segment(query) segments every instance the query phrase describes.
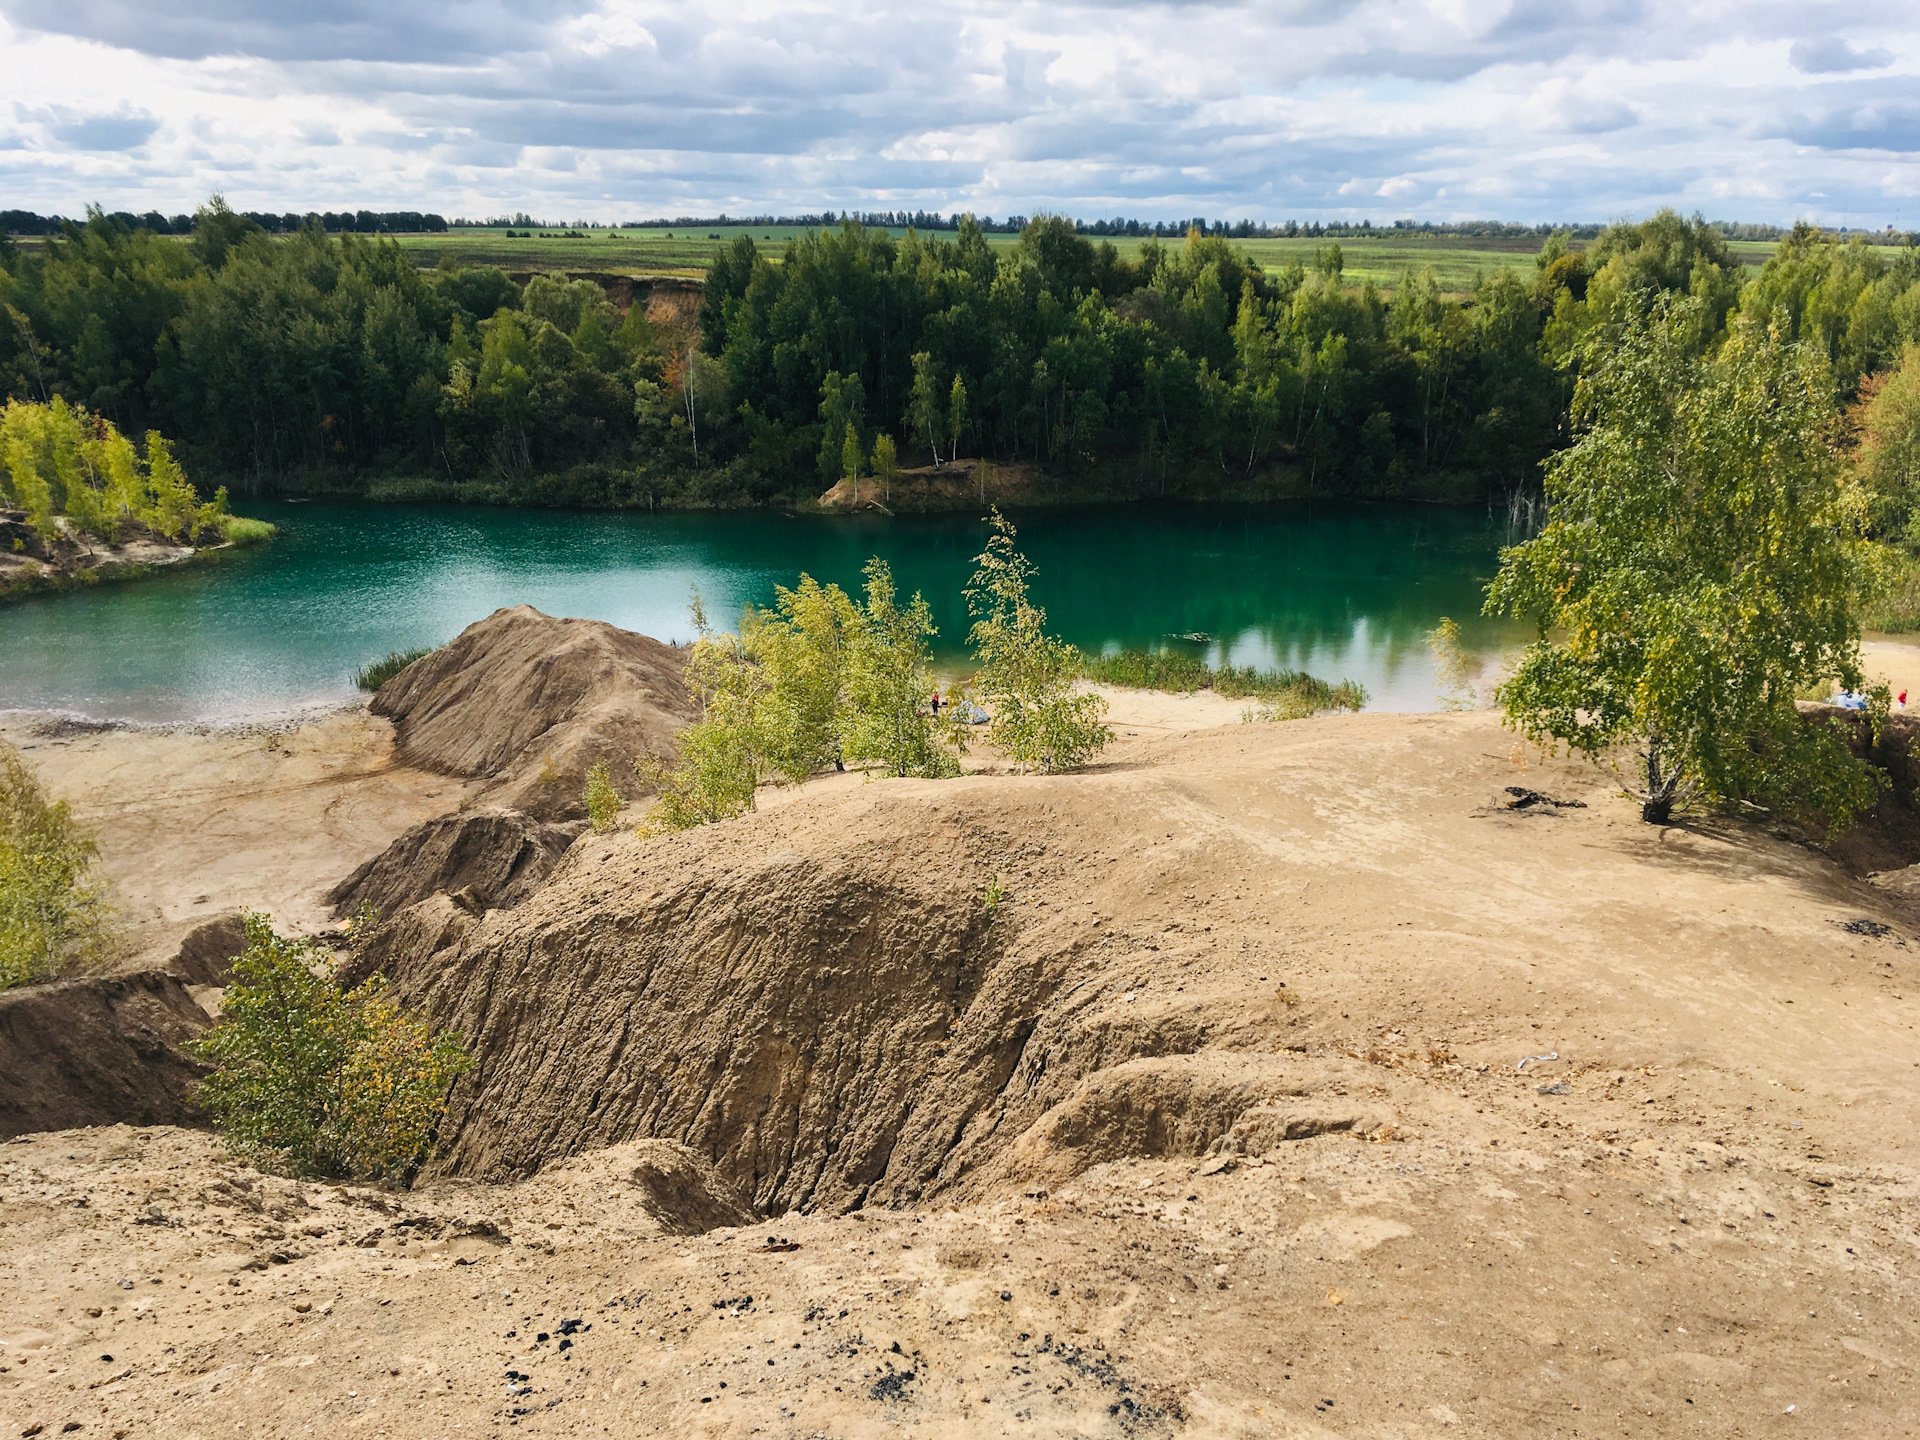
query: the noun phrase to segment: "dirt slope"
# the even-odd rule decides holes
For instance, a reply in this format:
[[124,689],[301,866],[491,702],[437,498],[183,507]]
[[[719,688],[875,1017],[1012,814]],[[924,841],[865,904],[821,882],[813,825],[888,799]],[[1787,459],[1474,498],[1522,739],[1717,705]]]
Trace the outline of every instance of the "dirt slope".
[[[209,1434],[723,1435],[1886,1436],[1920,1430],[1920,1116],[1913,929],[1891,899],[1821,856],[1745,828],[1647,829],[1592,771],[1531,761],[1488,716],[1360,716],[1128,741],[1102,769],[1074,776],[835,784],[705,833],[656,841],[587,837],[518,909],[422,928],[432,959],[394,958],[402,991],[476,1042],[480,1062],[457,1096],[446,1177],[377,1215],[358,1191],[264,1182],[255,1207],[197,1135],[43,1135],[0,1149],[0,1259],[0,1410],[37,1425]],[[678,1180],[635,1181],[625,1144],[680,1143]],[[1503,808],[1511,784],[1585,806]],[[516,1174],[549,1168],[506,1189],[465,1178]]]
[[682,680],[684,654],[658,641],[595,621],[552,618],[526,605],[498,610],[387,682],[374,696],[372,712],[393,719],[404,759],[440,773],[487,780],[483,799],[500,808],[518,809],[545,820],[580,817],[583,775],[593,763],[605,762],[626,776],[631,761],[650,754],[671,758],[675,734],[693,718]]
[[179,1124],[197,1116],[189,1092],[204,1070],[180,1049],[207,1027],[208,1018],[177,977],[155,970],[46,983],[0,993],[0,1139],[28,1132],[120,1123]]
[[452,812],[412,828],[338,884],[326,897],[343,917],[366,905],[388,917],[435,894],[465,892],[476,907],[511,908],[538,888],[576,837],[579,828],[538,822],[519,812],[484,808]]

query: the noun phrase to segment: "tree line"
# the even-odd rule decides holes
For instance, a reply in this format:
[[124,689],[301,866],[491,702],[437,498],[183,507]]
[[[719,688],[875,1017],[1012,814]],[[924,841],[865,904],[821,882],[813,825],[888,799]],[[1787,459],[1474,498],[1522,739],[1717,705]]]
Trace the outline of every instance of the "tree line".
[[[315,224],[328,233],[436,233],[448,231],[451,223],[439,213],[414,211],[358,211],[263,212],[259,211],[235,212],[252,225],[268,233],[290,234]],[[44,215],[17,209],[0,209],[0,234],[16,236],[63,236],[87,223],[56,214]],[[143,228],[162,235],[190,236],[195,230],[196,216],[183,213],[169,215],[156,211],[138,213],[117,211],[104,214],[106,219],[125,229]]]
[[811,496],[850,473],[978,459],[1028,464],[1087,493],[1257,498],[1286,493],[1476,499],[1535,484],[1541,460],[1566,443],[1569,399],[1588,339],[1665,294],[1698,299],[1695,344],[1703,353],[1748,321],[1810,339],[1823,353],[1836,406],[1881,393],[1920,332],[1920,263],[1914,250],[1840,240],[1803,225],[1751,279],[1715,226],[1670,212],[1606,229],[1587,246],[1548,236],[1529,275],[1497,272],[1460,297],[1413,270],[1390,292],[1348,280],[1337,240],[1305,263],[1265,270],[1223,237],[1191,231],[1176,244],[1147,238],[1127,253],[1059,218],[1029,221],[1012,246],[992,247],[981,224],[901,237],[856,222],[798,237],[772,255],[744,235],[717,251],[706,278],[697,320],[612,303],[600,285],[546,273],[519,282],[491,266],[420,270],[393,241],[307,226],[276,236],[216,200],[201,208],[185,241],[99,213],[38,245],[0,249],[0,388],[21,400],[68,399],[135,433],[162,429],[199,473],[252,493],[294,488],[590,505],[749,503]]

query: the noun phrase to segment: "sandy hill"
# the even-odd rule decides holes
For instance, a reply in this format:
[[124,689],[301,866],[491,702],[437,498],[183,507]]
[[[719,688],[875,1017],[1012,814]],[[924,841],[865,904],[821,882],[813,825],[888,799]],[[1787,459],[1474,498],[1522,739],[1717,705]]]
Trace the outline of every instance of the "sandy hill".
[[[388,952],[400,993],[474,1044],[479,1063],[455,1094],[442,1177],[407,1196],[252,1178],[190,1131],[111,1129],[30,1137],[0,1149],[1,1413],[93,1433],[687,1435],[1886,1436],[1920,1429],[1920,1144],[1913,921],[1889,892],[1751,827],[1647,828],[1592,770],[1532,761],[1489,716],[1363,716],[1130,740],[1101,768],[1072,776],[829,783],[737,822],[665,840],[583,837],[531,897]],[[1584,804],[1506,809],[1509,785]]]
[[683,682],[684,651],[598,621],[550,617],[525,605],[500,609],[399,673],[376,693],[370,709],[395,723],[400,756],[411,764],[449,775],[485,779],[484,802],[547,820],[576,818],[584,813],[581,793],[584,774],[596,761],[608,764],[625,782],[633,761],[651,755],[672,759],[675,736],[694,716]]

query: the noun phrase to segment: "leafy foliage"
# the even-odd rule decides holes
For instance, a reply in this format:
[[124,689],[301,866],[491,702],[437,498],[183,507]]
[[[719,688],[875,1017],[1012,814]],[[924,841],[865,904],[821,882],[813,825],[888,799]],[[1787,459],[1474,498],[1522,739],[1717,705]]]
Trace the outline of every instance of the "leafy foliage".
[[1873,531],[1911,546],[1920,545],[1920,342],[1905,348],[1894,367],[1869,379],[1849,417],[1858,440],[1852,456],[1851,478],[1860,488]]
[[588,769],[584,778],[583,801],[590,826],[595,833],[606,833],[614,827],[625,801],[613,783],[607,765],[603,762],[596,762]]
[[415,661],[430,653],[432,647],[417,647],[403,651],[393,651],[357,670],[354,677],[356,686],[363,691],[371,692],[376,691]]
[[225,539],[229,522],[224,489],[210,502],[202,502],[174,459],[169,442],[155,431],[147,433],[144,454],[110,422],[74,407],[57,397],[45,404],[12,400],[0,409],[0,503],[20,508],[43,540],[51,541],[59,534],[57,519],[64,518],[77,530],[114,541],[133,523],[175,540],[192,544],[205,536]]
[[267,488],[312,472],[369,489],[395,475],[440,494],[535,503],[641,505],[767,498],[860,472],[882,433],[919,464],[970,455],[1098,474],[1115,488],[1260,495],[1282,488],[1445,497],[1506,489],[1560,441],[1570,379],[1589,338],[1660,292],[1698,300],[1692,347],[1702,352],[1743,312],[1827,352],[1841,397],[1920,338],[1920,257],[1798,230],[1750,283],[1719,230],[1670,212],[1605,230],[1584,252],[1551,239],[1528,280],[1499,263],[1477,282],[1420,266],[1359,283],[1338,247],[1246,249],[1214,233],[1116,246],[1056,218],[1035,218],[1010,245],[990,240],[971,219],[944,233],[896,235],[855,225],[713,247],[697,316],[618,307],[593,283],[542,273],[519,285],[493,263],[421,268],[402,245],[276,216],[277,235],[210,203],[184,246],[125,217],[99,214],[0,259],[0,394],[85,405],[136,435],[155,425],[177,439],[196,470]]
[[218,1022],[193,1048],[213,1069],[200,1088],[200,1099],[230,1147],[256,1163],[300,1176],[405,1182],[428,1158],[450,1085],[472,1062],[453,1035],[433,1034],[398,1008],[378,976],[355,988],[343,988],[326,957],[309,945],[275,935],[264,915],[248,915],[245,922],[248,949],[236,959]]
[[1074,685],[1084,666],[1078,649],[1045,633],[1045,611],[1032,602],[1029,591],[1034,566],[1015,546],[1015,526],[996,510],[989,516],[990,534],[965,593],[973,622],[968,641],[979,668],[972,685],[991,711],[987,737],[1016,763],[1050,770],[1072,768],[1094,758],[1114,737],[1102,720],[1107,706],[1100,696],[1076,692]]
[[920,708],[934,690],[926,644],[934,633],[929,606],[920,595],[900,606],[889,566],[875,558],[867,563],[864,605],[857,605],[836,585],[823,585],[804,573],[794,588],[778,587],[772,609],[744,613],[739,638],[712,634],[696,601],[697,640],[689,658],[687,680],[701,707],[701,718],[678,736],[682,759],[675,768],[652,761],[639,767],[640,779],[659,793],[640,829],[648,835],[713,822],[752,810],[757,783],[776,776],[796,785],[822,770],[874,762],[895,775],[946,776],[957,774],[965,737],[952,723],[937,723]]
[[1548,522],[1537,537],[1506,550],[1486,608],[1536,621],[1540,634],[1496,693],[1510,722],[1530,737],[1598,756],[1626,743],[1639,747],[1635,782],[1647,820],[1661,822],[1687,801],[1744,801],[1784,807],[1842,823],[1874,798],[1874,780],[1828,728],[1802,720],[1794,697],[1835,677],[1847,689],[1861,689],[1856,608],[1866,580],[1859,547],[1851,541],[1828,439],[1830,378],[1819,354],[1748,327],[1736,331],[1716,354],[1698,355],[1702,301],[1666,302],[1595,341],[1577,397],[1580,437],[1547,467]]
[[700,718],[678,735],[679,763],[671,768],[655,758],[636,766],[641,783],[658,793],[638,828],[643,835],[666,833],[724,820],[751,811],[763,763],[758,707],[766,688],[766,678],[735,637],[710,632],[696,599],[696,627],[700,633],[690,652],[685,682],[700,706]]
[[765,682],[753,708],[752,722],[758,738],[756,748],[772,771],[794,785],[823,769],[844,767],[839,718],[844,705],[847,658],[860,618],[852,602],[837,585],[823,585],[804,573],[795,588],[776,587],[775,607],[767,611],[748,610],[742,618],[741,640],[744,653],[759,666]]
[[956,775],[967,744],[964,731],[950,719],[937,721],[923,706],[935,689],[929,658],[929,642],[936,633],[927,601],[918,593],[901,606],[890,567],[876,556],[865,567],[865,595],[847,657],[844,706],[837,719],[843,747],[850,756],[879,763],[890,775],[938,778]]
[[55,979],[103,958],[111,941],[106,887],[95,871],[96,846],[90,836],[73,820],[66,802],[50,802],[22,756],[11,746],[0,741],[0,989]]

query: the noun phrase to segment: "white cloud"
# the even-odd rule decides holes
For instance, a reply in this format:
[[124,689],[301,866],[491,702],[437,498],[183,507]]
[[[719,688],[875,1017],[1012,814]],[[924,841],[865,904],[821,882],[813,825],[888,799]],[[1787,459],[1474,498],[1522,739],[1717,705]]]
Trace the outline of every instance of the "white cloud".
[[218,186],[241,208],[428,208],[472,216],[521,207],[561,217],[889,207],[1147,216],[1608,218],[1671,203],[1733,218],[1893,221],[1920,188],[1920,13],[1856,28],[1853,0],[1050,0],[961,0],[956,6],[633,0],[206,0],[189,10],[125,0],[0,0],[0,147],[8,204],[75,214],[86,205],[187,210]]

